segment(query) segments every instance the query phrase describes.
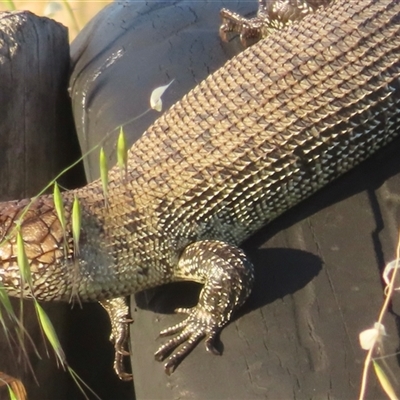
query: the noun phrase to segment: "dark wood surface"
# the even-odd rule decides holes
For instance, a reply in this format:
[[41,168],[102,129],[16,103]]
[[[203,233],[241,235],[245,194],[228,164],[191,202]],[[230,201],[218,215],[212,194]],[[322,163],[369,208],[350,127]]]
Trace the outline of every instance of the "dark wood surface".
[[[385,263],[394,258],[400,212],[399,205],[400,165],[398,161],[400,142],[396,141],[371,159],[279,218],[245,243],[244,248],[256,266],[256,284],[251,298],[221,334],[222,357],[207,354],[201,342],[171,377],[165,375],[161,364],[153,360],[153,353],[163,341],[156,338],[160,330],[181,320],[182,316],[172,315],[174,307],[195,304],[199,287],[191,284],[172,285],[142,293],[132,298],[131,358],[137,399],[213,398],[218,399],[311,399],[352,399],[357,397],[365,352],[359,347],[358,334],[376,321],[383,299],[380,275]],[[151,90],[175,78],[163,101],[167,108],[197,83],[241,49],[237,41],[222,45],[218,37],[219,9],[224,6],[242,12],[256,11],[257,2],[206,1],[136,2],[114,4],[101,13],[78,37],[72,45],[73,68],[71,83],[78,132],[83,150],[87,150],[109,131],[143,112],[147,108]],[[398,301],[395,297],[392,311],[385,322],[389,335],[385,346],[387,353],[397,352],[399,339]],[[145,118],[126,126],[131,144],[158,115],[153,110]],[[385,398],[372,373],[367,398],[373,399]],[[86,169],[92,179],[98,176],[97,155],[86,160]],[[388,362],[394,374],[398,375],[399,369],[397,357],[390,357]],[[109,141],[107,147],[111,161],[115,158],[112,154],[115,141]]]
[[[59,172],[77,158],[78,147],[74,134],[71,108],[67,90],[69,67],[69,49],[67,29],[47,18],[39,18],[27,12],[0,13],[0,199],[5,200],[34,196]],[[26,388],[30,399],[64,399],[68,382],[67,374],[56,367],[55,356],[48,358],[47,353],[31,302],[24,302],[25,327],[43,359],[39,360],[32,347],[27,343],[28,356],[35,375],[33,375],[21,357],[21,348],[14,342],[11,348],[2,331],[0,335],[0,371],[21,380]],[[67,328],[67,313],[69,307],[64,304],[48,304],[43,306],[50,317],[61,339],[65,340]],[[69,186],[77,184],[77,180],[68,174],[60,181],[64,185]],[[13,324],[8,324],[11,334],[12,342],[15,337]],[[7,392],[1,389],[0,398],[8,398]],[[19,309],[19,301],[13,299],[14,308]]]

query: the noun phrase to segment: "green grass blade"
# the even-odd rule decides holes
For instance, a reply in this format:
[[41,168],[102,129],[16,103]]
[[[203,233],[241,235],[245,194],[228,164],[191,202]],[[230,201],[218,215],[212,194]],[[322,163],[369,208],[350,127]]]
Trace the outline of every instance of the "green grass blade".
[[75,195],[73,204],[72,213],[72,229],[74,244],[75,256],[76,258],[79,254],[79,245],[81,226],[81,208],[79,200]]
[[117,158],[119,167],[121,171],[125,170],[125,177],[127,174],[127,163],[128,151],[127,147],[125,134],[122,126],[121,125],[120,132],[118,137],[117,146]]
[[57,183],[58,182],[54,182],[54,186],[53,195],[54,203],[58,218],[60,222],[63,232],[63,239],[64,255],[67,260],[68,255],[67,246],[66,231],[66,227],[65,210],[63,201],[59,187]]
[[9,317],[15,317],[14,311],[12,306],[8,295],[5,288],[1,282],[0,283],[0,303],[5,309]]
[[375,360],[372,360],[374,370],[379,381],[381,385],[381,386],[390,400],[398,400],[398,398],[395,392],[393,387],[390,382],[386,374],[383,370]]
[[12,389],[10,385],[7,385],[9,394],[10,400],[18,400],[17,396],[16,395]]
[[57,215],[63,230],[65,231],[66,227],[66,223],[65,216],[63,200],[61,194],[61,193],[58,185],[56,181],[54,184],[54,189],[53,193],[54,203],[56,209]]
[[81,208],[79,200],[75,194],[72,211],[72,233],[73,237],[74,257],[74,266],[72,282],[72,290],[71,295],[70,302],[74,303],[74,300],[77,299],[78,303],[81,304],[78,292],[78,287],[79,265],[79,256],[80,250],[79,246],[81,227],[81,219],[82,217],[81,212]]
[[[17,321],[17,318],[15,314],[8,295],[6,292],[6,290],[1,282],[0,283],[0,304],[5,310],[7,317],[11,320]],[[0,322],[3,329],[3,331],[6,337],[7,342],[9,342],[9,331],[7,325],[6,325],[4,316],[2,311],[0,307]]]
[[22,286],[21,284],[22,289],[24,288],[24,284],[27,282],[32,291],[32,281],[30,267],[28,259],[26,255],[24,242],[22,236],[21,232],[22,231],[18,230],[17,235],[17,260],[22,279]]
[[39,321],[44,333],[51,345],[61,364],[64,366],[66,365],[66,358],[54,328],[47,314],[37,301],[34,301],[35,308],[38,316]]
[[5,323],[5,319],[4,318],[2,309],[0,307],[0,323],[2,326],[4,332],[7,337],[8,335],[8,331],[7,327]]
[[15,3],[11,0],[4,0],[3,3],[7,5],[8,9],[11,11],[15,11],[16,9]]
[[84,390],[84,387],[90,391],[94,396],[96,399],[101,400],[101,399],[76,373],[73,369],[68,366],[67,367],[69,374],[70,372],[71,377],[74,381],[77,386],[86,399],[89,399],[86,394]]
[[68,0],[62,0],[63,5],[64,3],[65,8],[71,19],[72,24],[76,32],[79,32],[80,30],[79,24],[71,7]]
[[0,323],[3,330],[4,335],[7,342],[9,346],[9,348],[11,348],[10,335],[9,330],[5,322],[5,318],[4,317],[3,312],[0,307]]

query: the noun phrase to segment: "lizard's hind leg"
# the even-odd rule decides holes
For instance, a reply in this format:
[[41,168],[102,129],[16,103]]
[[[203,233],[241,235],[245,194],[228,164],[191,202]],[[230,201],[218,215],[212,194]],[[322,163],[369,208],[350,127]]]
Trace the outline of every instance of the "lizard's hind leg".
[[250,294],[254,282],[253,267],[242,250],[236,247],[220,241],[205,240],[193,243],[184,250],[175,270],[175,276],[180,280],[192,280],[205,284],[200,294],[198,305],[192,308],[176,309],[177,312],[189,315],[185,320],[161,332],[160,336],[165,336],[180,333],[161,346],[155,354],[155,358],[160,361],[167,357],[170,352],[182,344],[181,348],[167,359],[164,367],[167,374],[171,373],[188,353],[192,350],[201,338],[206,337],[206,349],[215,354],[219,354],[214,345],[215,338],[224,325],[231,319],[231,314],[242,305]]

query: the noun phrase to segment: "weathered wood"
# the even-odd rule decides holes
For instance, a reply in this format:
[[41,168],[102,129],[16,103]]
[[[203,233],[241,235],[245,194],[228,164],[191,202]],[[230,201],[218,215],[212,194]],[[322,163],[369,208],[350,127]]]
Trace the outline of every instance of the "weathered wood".
[[[67,90],[69,69],[69,52],[68,33],[66,28],[52,20],[38,17],[28,12],[0,13],[0,199],[3,200],[33,196],[59,172],[78,157],[78,148],[74,132],[70,102]],[[62,399],[68,383],[68,375],[61,369],[57,369],[54,357],[48,358],[42,337],[31,302],[26,301],[24,305],[25,327],[44,360],[39,360],[27,342],[28,356],[40,387],[36,383],[32,374],[20,358],[20,347],[14,342],[11,350],[4,334],[0,330],[0,371],[21,380],[25,386],[30,399]],[[69,307],[64,304],[53,304],[45,307],[59,335],[64,336],[66,319],[65,314]],[[74,174],[63,177],[62,184],[71,186]],[[15,300],[14,305],[19,309],[19,301]],[[6,393],[0,390],[0,399]],[[14,339],[13,327],[9,325]]]
[[67,90],[69,67],[69,49],[67,29],[54,21],[46,18],[39,18],[28,12],[16,12],[14,13],[3,13],[0,18],[0,133],[0,187],[2,199],[12,199],[34,194],[60,170],[76,159],[76,148],[71,140],[73,129],[71,118],[71,108]]

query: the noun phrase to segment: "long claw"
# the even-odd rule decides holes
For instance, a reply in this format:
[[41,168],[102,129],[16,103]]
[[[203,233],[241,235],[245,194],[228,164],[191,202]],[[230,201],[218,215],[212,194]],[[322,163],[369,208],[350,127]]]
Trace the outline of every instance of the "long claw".
[[129,381],[133,379],[133,375],[129,373],[125,372],[124,361],[124,357],[131,354],[124,352],[128,354],[122,354],[122,352],[115,351],[115,355],[114,364],[114,369],[116,373],[119,378],[120,379],[124,381]]
[[114,369],[119,378],[124,381],[132,380],[132,374],[125,372],[124,362],[124,358],[130,355],[129,351],[126,350],[129,333],[129,324],[133,322],[133,319],[129,318],[129,310],[124,298],[114,298],[116,299],[104,300],[99,303],[105,308],[110,317],[111,325],[112,326],[110,339],[114,344],[115,351],[114,364]]
[[216,348],[214,344],[215,340],[216,332],[214,336],[209,336],[205,342],[205,346],[207,351],[215,355],[221,355],[221,352]]

